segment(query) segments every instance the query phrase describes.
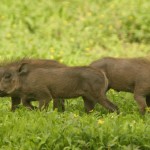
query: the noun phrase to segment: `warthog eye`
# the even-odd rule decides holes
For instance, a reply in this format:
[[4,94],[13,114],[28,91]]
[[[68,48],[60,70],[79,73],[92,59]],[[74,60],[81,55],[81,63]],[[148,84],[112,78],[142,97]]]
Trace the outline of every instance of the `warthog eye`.
[[11,74],[10,73],[6,73],[4,76],[5,79],[10,79],[11,78]]

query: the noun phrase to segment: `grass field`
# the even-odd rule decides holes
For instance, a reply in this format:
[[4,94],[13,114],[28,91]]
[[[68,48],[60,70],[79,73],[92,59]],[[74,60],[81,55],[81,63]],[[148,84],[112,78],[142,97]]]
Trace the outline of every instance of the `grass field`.
[[[9,0],[0,0],[0,61],[4,61],[12,59],[16,59],[25,57],[54,59],[71,66],[86,65],[97,59],[107,56],[120,57],[150,57],[150,0],[84,0],[38,0],[26,1],[17,0],[13,1]],[[110,113],[99,105],[89,114],[84,113],[83,102],[81,98],[68,100],[65,102],[66,112],[62,113],[52,110],[52,101],[47,112],[31,111],[25,109],[23,106],[15,112],[10,112],[11,103],[9,98],[0,98],[0,149],[3,150],[88,150],[150,150],[150,114],[148,113],[144,116],[140,116],[137,105],[133,99],[133,95],[128,93],[122,92],[118,93],[111,89],[107,95],[120,109],[121,113],[118,115],[115,113]]]

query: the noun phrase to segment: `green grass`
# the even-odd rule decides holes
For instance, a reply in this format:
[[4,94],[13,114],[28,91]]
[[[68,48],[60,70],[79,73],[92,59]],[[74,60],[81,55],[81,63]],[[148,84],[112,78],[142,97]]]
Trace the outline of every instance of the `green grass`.
[[[24,0],[26,1],[17,0],[13,1],[9,0],[0,0],[0,60],[14,59],[26,57],[42,58],[55,59],[68,65],[74,66],[77,65],[87,65],[93,61],[105,56],[122,57],[150,57],[150,47],[149,43],[150,39],[150,16],[150,0],[88,0],[84,1],[80,0],[53,0],[49,1],[45,0]],[[141,116],[136,103],[133,99],[132,94],[122,92],[118,93],[112,90],[107,95],[120,109],[121,113],[118,115],[115,113],[110,113],[99,105],[89,114],[84,113],[83,102],[81,98],[65,101],[66,110],[63,114],[52,110],[52,103],[50,104],[48,112],[29,111],[22,107],[15,112],[10,112],[10,98],[1,98],[0,103],[0,149],[3,150],[56,150],[106,150],[150,150],[150,114],[146,113],[146,116]]]

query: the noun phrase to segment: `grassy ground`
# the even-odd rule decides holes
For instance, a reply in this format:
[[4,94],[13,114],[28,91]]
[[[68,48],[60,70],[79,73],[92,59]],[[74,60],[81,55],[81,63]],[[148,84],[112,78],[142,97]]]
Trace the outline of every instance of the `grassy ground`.
[[[150,0],[144,0],[88,0],[84,1],[78,0],[53,0],[49,1],[45,0],[39,0],[25,1],[17,0],[13,1],[9,0],[0,0],[0,60],[14,59],[26,57],[42,58],[55,59],[68,65],[87,65],[94,60],[107,56],[120,57],[150,57],[150,47],[149,43],[150,39],[150,16]],[[103,149],[114,150],[150,150],[150,114],[147,113],[145,116],[140,116],[136,103],[134,102],[132,94],[122,92],[118,93],[112,90],[108,94],[109,99],[116,103],[122,112],[118,115],[114,113],[110,113],[99,105],[96,106],[95,110],[88,115],[84,113],[83,102],[81,98],[66,101],[66,110],[63,114],[52,110],[52,102],[48,112],[29,111],[22,107],[14,113],[10,112],[10,98],[1,98],[0,103],[0,149],[5,150],[35,150],[39,149],[62,150],[99,150]]]

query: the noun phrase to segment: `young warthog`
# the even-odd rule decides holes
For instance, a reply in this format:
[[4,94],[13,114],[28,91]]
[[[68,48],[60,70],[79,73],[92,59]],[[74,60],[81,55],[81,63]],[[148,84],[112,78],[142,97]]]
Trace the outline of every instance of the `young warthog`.
[[[0,70],[0,81],[3,75],[5,69],[6,71],[6,68],[11,68],[13,70],[17,70],[19,64],[22,63],[28,63],[28,68],[31,70],[33,70],[37,68],[57,68],[66,67],[66,65],[60,63],[54,60],[38,59],[24,59],[16,61],[1,65]],[[0,90],[0,97],[7,97],[11,96],[12,104],[11,110],[14,111],[18,106],[21,102],[21,100],[19,96],[17,95],[12,95],[8,94],[5,92]],[[64,100],[59,100],[55,99],[54,102],[54,108],[58,108],[62,110],[63,112],[65,109],[64,104]],[[29,102],[28,100],[28,105],[31,109],[35,109],[34,108],[30,103],[31,99]]]
[[[117,58],[105,57],[107,58],[104,58],[93,62],[89,65],[99,70],[103,70],[105,72],[109,82],[107,91],[108,90],[111,88],[117,91],[123,91],[130,92],[134,93],[134,97],[139,107],[141,113],[144,114],[147,106],[147,104],[150,108],[150,61],[147,60],[143,58],[129,58],[125,59]],[[146,100],[145,102],[145,98],[146,96]]]
[[19,95],[22,99],[23,104],[28,107],[28,100],[35,99],[39,100],[39,107],[40,111],[43,107],[47,109],[49,102],[52,98],[56,99],[71,98],[75,98],[81,96],[82,96],[87,113],[88,112],[94,107],[95,103],[99,103],[100,104],[106,108],[111,112],[118,110],[117,106],[116,106],[107,99],[105,93],[107,89],[108,84],[107,79],[104,73],[102,72],[89,67],[71,67],[57,68],[45,69],[41,68],[32,70],[29,68],[27,63],[22,63],[17,72],[12,69],[7,69],[4,74],[1,81],[1,89],[5,92],[12,95]]

